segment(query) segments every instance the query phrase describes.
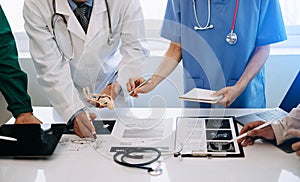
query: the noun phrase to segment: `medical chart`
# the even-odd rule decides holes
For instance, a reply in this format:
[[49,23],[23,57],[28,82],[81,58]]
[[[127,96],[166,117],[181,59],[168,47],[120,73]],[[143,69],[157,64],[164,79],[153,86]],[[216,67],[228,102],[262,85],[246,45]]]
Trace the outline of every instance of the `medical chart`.
[[176,148],[181,148],[180,155],[201,156],[245,156],[241,147],[236,141],[232,142],[228,142],[232,139],[237,136],[237,126],[235,121],[233,117],[226,117],[222,118],[218,117],[177,117],[176,136]]

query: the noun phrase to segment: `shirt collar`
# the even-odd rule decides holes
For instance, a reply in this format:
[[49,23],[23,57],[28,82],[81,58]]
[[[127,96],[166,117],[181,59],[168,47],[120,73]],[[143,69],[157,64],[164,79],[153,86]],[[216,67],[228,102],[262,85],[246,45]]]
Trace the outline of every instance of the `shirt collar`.
[[[75,10],[77,7],[76,3],[72,0],[68,0],[68,2],[72,10]],[[84,4],[90,7],[94,6],[93,5],[93,0],[87,0]]]

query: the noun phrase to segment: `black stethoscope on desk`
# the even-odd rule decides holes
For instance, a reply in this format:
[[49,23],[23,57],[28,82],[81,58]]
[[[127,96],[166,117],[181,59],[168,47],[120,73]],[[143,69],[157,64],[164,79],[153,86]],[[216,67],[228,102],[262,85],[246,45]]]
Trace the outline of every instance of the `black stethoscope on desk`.
[[[56,0],[54,0],[52,1],[53,11],[54,13],[51,18],[51,26],[54,38],[60,53],[64,58],[65,60],[69,61],[73,59],[74,57],[74,47],[73,43],[71,39],[71,35],[69,30],[65,27],[66,28],[70,44],[71,44],[71,48],[72,50],[67,51],[63,51],[62,48],[67,46],[60,46],[58,42],[57,34],[55,32],[55,26],[59,18],[57,18],[55,17],[60,17],[60,20],[61,18],[66,26],[67,24],[67,23],[66,19],[63,14],[57,13],[56,10]],[[110,11],[107,0],[105,0],[105,3],[107,11],[107,16],[109,29],[109,33],[107,43],[110,47],[113,44],[114,40],[113,36],[111,20]],[[66,52],[70,52],[70,55],[67,55]]]
[[[211,29],[214,27],[211,23],[210,25],[211,10],[210,5],[211,7],[211,0],[208,0],[208,6],[207,4],[208,10],[207,21],[205,26],[203,28],[200,24],[198,19],[196,7],[195,0],[192,0],[194,15],[197,24],[198,25],[194,26],[194,30],[202,30],[200,31]],[[239,0],[236,0],[235,8],[234,13],[233,19],[232,22],[231,30],[227,35],[225,41],[230,45],[235,45],[237,41],[237,34],[234,32],[236,20],[238,9],[239,4]]]
[[[159,165],[155,168],[150,167],[146,166],[149,165],[153,163],[158,161],[161,156],[161,152],[156,148],[150,147],[134,147],[132,148],[128,148],[123,151],[119,151],[114,154],[113,159],[117,164],[127,167],[142,169],[146,170],[150,175],[155,176],[162,174],[162,168],[160,168],[160,162]],[[126,159],[143,159],[148,152],[152,152],[155,153],[154,158],[151,159],[147,161],[139,163],[134,163],[126,161]],[[141,153],[139,154],[136,153]]]

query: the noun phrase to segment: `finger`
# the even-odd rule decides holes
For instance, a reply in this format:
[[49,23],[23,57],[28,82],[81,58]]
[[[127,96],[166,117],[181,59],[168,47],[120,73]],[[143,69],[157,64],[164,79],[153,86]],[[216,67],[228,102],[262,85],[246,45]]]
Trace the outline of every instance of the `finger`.
[[244,138],[241,144],[243,146],[241,147],[245,147],[249,145],[248,144],[247,138]]
[[129,85],[130,91],[134,89],[135,87],[135,81],[132,77],[129,81]]
[[95,113],[89,113],[90,117],[92,121],[96,119],[96,117],[97,117]]
[[296,150],[296,155],[300,157],[300,150],[298,150],[297,152]]
[[81,122],[81,125],[80,123],[79,128],[82,134],[85,138],[94,138],[93,133],[94,131],[95,133],[95,129],[91,122],[92,121],[87,121],[89,122]]
[[226,88],[224,88],[220,90],[215,92],[212,96],[215,97],[222,95],[224,95],[226,90],[224,89]]
[[289,129],[291,130],[288,130],[288,133],[289,135],[298,136],[300,137],[300,130],[293,129]]
[[300,151],[300,142],[295,142],[297,143],[292,144],[292,149],[295,151]]
[[141,77],[137,79],[136,78],[135,85],[136,86],[137,86],[144,82],[145,80],[145,79]]
[[246,138],[241,138],[237,140],[237,143],[243,143],[243,142],[245,139]]
[[74,127],[76,123],[76,126],[77,124],[78,130],[81,132],[79,133],[78,131],[79,135],[81,133],[84,138],[85,137],[94,138],[93,133],[94,131],[95,133],[95,129],[88,117],[87,118],[86,112],[82,112],[77,116],[76,117],[74,121]]
[[135,93],[131,94],[132,97],[137,98],[139,97],[138,94],[133,94]]
[[130,83],[128,83],[130,82],[126,83],[127,90],[129,93],[132,89],[132,87]]
[[251,137],[247,137],[246,139],[248,147],[249,146],[250,146],[254,144],[254,141],[255,139]]
[[224,97],[216,103],[219,105],[227,106],[226,105],[226,103],[227,99],[228,98]]
[[227,100],[226,103],[226,107],[229,107],[233,102],[233,100]]
[[271,126],[266,126],[265,128],[252,130],[247,132],[248,136],[253,137],[261,137],[269,140],[273,140],[275,137],[273,130]]
[[245,133],[249,131],[250,130],[251,130],[264,123],[263,121],[254,121],[252,122],[251,122],[245,125],[241,130],[239,134],[240,134],[240,135]]
[[250,146],[254,145],[254,141],[252,140],[250,141],[249,141],[248,145]]
[[80,137],[81,138],[83,138],[84,137],[79,128],[77,122],[74,121],[74,124],[73,129],[76,135]]

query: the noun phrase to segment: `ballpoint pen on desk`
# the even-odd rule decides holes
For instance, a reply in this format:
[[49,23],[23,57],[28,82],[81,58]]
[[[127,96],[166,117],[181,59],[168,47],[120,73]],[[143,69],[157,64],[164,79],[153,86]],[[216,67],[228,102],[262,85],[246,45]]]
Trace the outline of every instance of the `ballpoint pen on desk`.
[[[240,134],[239,136],[228,141],[226,142],[230,143],[245,137],[249,134],[248,133],[247,131],[245,134],[244,132],[241,136]],[[271,124],[272,124],[273,121],[268,121],[270,122],[267,122],[251,130],[258,130],[263,128]]]
[[13,141],[17,141],[17,139],[12,137],[2,136],[0,136],[0,140],[4,140]]
[[[89,120],[93,126],[93,124],[89,114],[88,110],[85,110],[86,115]],[[92,133],[94,137],[94,139],[97,139],[96,132],[97,131],[93,131]]]
[[137,89],[143,86],[149,82],[150,82],[151,79],[148,79],[146,80],[139,85],[131,91],[127,93],[130,95]]

